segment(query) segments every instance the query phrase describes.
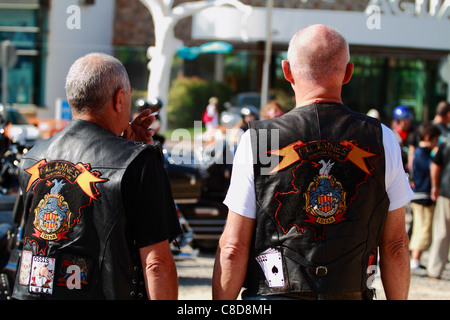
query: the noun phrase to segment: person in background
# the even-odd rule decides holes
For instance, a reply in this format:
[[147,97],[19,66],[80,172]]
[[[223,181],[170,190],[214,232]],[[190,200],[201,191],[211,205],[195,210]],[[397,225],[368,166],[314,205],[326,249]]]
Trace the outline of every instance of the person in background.
[[433,221],[433,228],[432,233],[433,237],[431,246],[429,250],[429,258],[427,268],[428,277],[437,279],[441,277],[443,271],[448,260],[449,249],[450,245],[450,139],[446,139],[439,145],[439,149],[433,160],[430,171],[431,179],[431,195],[436,204]]
[[276,100],[271,100],[261,109],[260,116],[261,119],[270,119],[278,117],[284,114],[284,112],[282,107],[280,103]]
[[420,263],[422,253],[428,249],[431,243],[432,235],[432,223],[435,206],[435,202],[431,198],[431,189],[430,166],[432,162],[431,152],[438,144],[440,133],[439,129],[431,123],[424,123],[418,129],[418,135],[420,140],[418,146],[415,151],[413,166],[414,196],[410,204],[413,215],[413,224],[410,242],[411,258],[411,270],[424,267]]
[[218,105],[219,101],[217,97],[212,97],[209,99],[209,103],[204,112],[202,116],[202,121],[206,127],[206,131],[205,136],[206,136],[206,140],[213,139],[215,135],[215,131],[218,129],[219,123],[219,118]]
[[417,144],[416,138],[412,122],[414,118],[413,113],[409,107],[400,105],[395,108],[393,112],[393,116],[392,129],[399,144],[402,152],[402,158],[405,170],[408,174],[412,172],[412,164],[415,148]]
[[248,125],[250,121],[258,120],[259,118],[259,113],[257,108],[251,105],[246,105],[248,106],[244,106],[241,110],[241,121],[237,123],[237,127],[244,132],[248,130]]
[[379,120],[381,120],[380,114],[379,114],[378,110],[374,109],[370,109],[367,113],[368,116],[375,118]]
[[449,138],[450,134],[450,103],[446,101],[442,101],[437,105],[436,109],[436,113],[435,116],[433,120],[433,124],[436,125],[441,132],[441,140],[447,138]]

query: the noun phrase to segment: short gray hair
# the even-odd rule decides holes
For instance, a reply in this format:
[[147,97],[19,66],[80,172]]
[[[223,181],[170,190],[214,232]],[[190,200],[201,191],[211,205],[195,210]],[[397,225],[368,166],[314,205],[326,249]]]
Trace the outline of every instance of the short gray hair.
[[101,110],[105,105],[113,96],[117,90],[122,89],[126,91],[130,90],[130,84],[127,72],[122,63],[117,59],[109,55],[101,53],[90,53],[75,61],[68,73],[65,86],[67,98],[72,110],[78,113],[95,112]]

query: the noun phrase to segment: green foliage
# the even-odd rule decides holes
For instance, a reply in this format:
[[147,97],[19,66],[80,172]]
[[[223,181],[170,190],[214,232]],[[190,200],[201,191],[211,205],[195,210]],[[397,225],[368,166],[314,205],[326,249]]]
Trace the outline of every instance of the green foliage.
[[219,99],[219,110],[222,110],[223,103],[227,101],[231,98],[232,92],[231,88],[225,84],[214,82],[208,82],[198,77],[179,77],[173,81],[169,92],[168,111],[168,128],[193,127],[194,121],[201,121],[202,114],[208,104],[209,98],[214,96]]

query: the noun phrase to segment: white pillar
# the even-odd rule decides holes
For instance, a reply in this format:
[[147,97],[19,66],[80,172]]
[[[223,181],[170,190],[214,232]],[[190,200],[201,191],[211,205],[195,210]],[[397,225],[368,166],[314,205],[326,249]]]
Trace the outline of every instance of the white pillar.
[[261,108],[267,103],[268,99],[269,89],[270,83],[269,79],[270,75],[270,68],[272,56],[272,32],[273,34],[272,25],[272,16],[273,12],[274,0],[267,0],[267,34],[265,50],[265,59],[264,63],[262,84],[261,95]]

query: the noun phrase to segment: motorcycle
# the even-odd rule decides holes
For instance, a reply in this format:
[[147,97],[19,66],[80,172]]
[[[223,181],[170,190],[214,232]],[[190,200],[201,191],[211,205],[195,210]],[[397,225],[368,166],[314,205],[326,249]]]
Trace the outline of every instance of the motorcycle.
[[0,197],[2,201],[0,202],[1,210],[7,212],[12,212],[11,216],[11,220],[0,224],[0,300],[10,300],[12,294],[18,263],[21,255],[22,249],[23,211],[23,203],[21,195],[4,195]]
[[2,213],[0,221],[0,300],[9,300],[11,297],[18,262],[20,257],[21,251],[22,218],[23,210],[22,198],[17,194],[18,186],[18,173],[20,161],[23,155],[29,151],[23,138],[24,137],[12,140],[5,135],[5,127],[0,127],[0,152],[1,156],[0,165],[0,212]]
[[0,152],[2,156],[0,162],[0,193],[5,194],[12,190],[17,189],[18,185],[18,172],[20,161],[24,154],[28,152],[29,148],[24,141],[23,137],[17,139],[11,140],[5,136],[5,129],[1,127],[0,132]]
[[227,217],[228,209],[223,203],[228,187],[231,175],[232,161],[238,142],[233,132],[232,133],[218,138],[211,142],[203,143],[197,141],[191,148],[189,153],[184,145],[172,145],[170,149],[164,149],[165,167],[169,177],[175,201],[185,220],[193,232],[192,237],[192,246],[196,249],[207,252],[215,251]]
[[177,213],[181,228],[182,232],[176,239],[174,239],[170,245],[171,250],[175,260],[193,259],[198,256],[199,250],[193,247],[193,239],[194,233],[188,222],[184,217],[181,211],[176,204]]

